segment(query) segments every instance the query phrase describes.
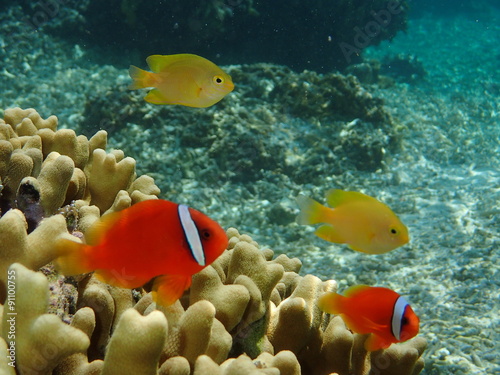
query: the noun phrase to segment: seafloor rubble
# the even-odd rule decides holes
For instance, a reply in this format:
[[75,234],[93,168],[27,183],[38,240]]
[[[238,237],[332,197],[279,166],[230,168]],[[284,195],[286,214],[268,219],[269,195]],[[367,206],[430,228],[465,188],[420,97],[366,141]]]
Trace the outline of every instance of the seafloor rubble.
[[149,176],[135,176],[135,161],[119,151],[106,152],[106,133],[101,131],[89,139],[66,129],[57,130],[57,117],[42,119],[35,110],[7,109],[0,125],[0,198],[2,213],[0,220],[0,257],[2,316],[0,346],[10,354],[0,357],[0,374],[157,374],[367,374],[374,370],[380,374],[418,374],[423,367],[422,353],[426,346],[425,339],[419,337],[378,352],[368,353],[363,348],[364,336],[350,333],[340,318],[324,314],[316,306],[316,298],[325,291],[337,290],[335,280],[323,281],[312,275],[299,276],[301,261],[282,255],[274,258],[272,250],[260,248],[248,235],[242,235],[234,228],[228,229],[229,249],[215,262],[194,277],[192,286],[179,301],[167,308],[156,305],[146,287],[134,290],[117,288],[99,282],[91,274],[73,278],[65,278],[57,274],[51,266],[54,242],[62,236],[83,236],[88,228],[102,213],[119,210],[144,199],[156,199],[160,191]]
[[[226,68],[237,84],[237,90],[213,107],[200,111],[174,106],[153,106],[143,103],[144,92],[127,90],[122,83],[88,95],[78,131],[89,136],[100,129],[108,130],[113,140],[130,153],[139,154],[137,143],[155,145],[149,149],[156,151],[141,161],[141,169],[157,173],[157,182],[163,191],[167,191],[171,176],[179,174],[184,178],[195,177],[209,184],[218,184],[222,181],[242,182],[252,184],[262,178],[266,173],[287,175],[298,184],[319,182],[329,175],[341,174],[348,170],[375,171],[383,167],[385,161],[399,146],[404,131],[389,114],[381,99],[374,96],[352,75],[346,76],[338,73],[320,74],[310,71],[296,73],[286,67],[268,64],[254,64]],[[162,154],[162,162],[156,159]],[[127,140],[138,139],[136,143]]]

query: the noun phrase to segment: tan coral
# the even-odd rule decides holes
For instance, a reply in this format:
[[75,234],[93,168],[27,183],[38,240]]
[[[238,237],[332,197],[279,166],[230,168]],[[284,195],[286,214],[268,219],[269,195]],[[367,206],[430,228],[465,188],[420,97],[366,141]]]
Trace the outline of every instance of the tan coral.
[[93,309],[96,315],[96,325],[91,338],[92,345],[89,351],[89,359],[102,358],[109,340],[115,312],[115,303],[111,295],[105,285],[97,280],[93,277],[85,277],[79,284],[78,308],[89,307]]
[[227,273],[227,283],[234,283],[240,275],[248,276],[255,284],[260,291],[261,297],[257,309],[247,316],[250,320],[246,323],[251,323],[263,317],[267,309],[266,305],[270,298],[272,291],[284,274],[284,269],[282,265],[274,263],[268,263],[260,250],[256,247],[254,243],[248,242],[246,238],[241,239],[235,244]]
[[329,323],[324,332],[323,340],[321,350],[321,357],[325,359],[318,364],[319,369],[325,373],[333,371],[342,374],[346,374],[350,373],[351,367],[351,356],[353,345],[353,335],[346,327],[341,317],[336,315]]
[[[274,356],[268,353],[263,354],[254,360],[245,355],[242,355],[236,358],[231,358],[227,360],[219,366],[209,357],[204,355],[198,357],[195,363],[193,375],[266,375],[301,375],[300,366],[294,354],[288,351],[283,351]],[[181,375],[181,372],[166,372],[164,373],[160,371],[160,375]]]
[[[103,367],[103,361],[98,359],[89,363],[88,358],[88,353],[76,353],[67,357],[58,365],[54,371],[54,375],[100,375]],[[71,326],[81,330],[86,334],[90,340],[96,324],[94,311],[90,307],[85,307],[78,310],[72,319]]]
[[103,149],[96,149],[93,153],[91,162],[86,171],[89,176],[89,186],[91,197],[90,204],[95,205],[103,212],[110,208],[117,194],[121,190],[126,190],[132,182],[135,177],[135,160],[129,157],[125,158],[121,158],[114,153],[107,154]]
[[0,217],[0,233],[2,233],[2,241],[0,241],[0,283],[4,292],[0,292],[0,297],[3,299],[7,277],[6,271],[8,266],[14,262],[18,262],[31,269],[37,269],[51,261],[54,257],[54,244],[58,237],[67,231],[65,218],[60,215],[55,215],[42,221],[40,225],[31,233],[28,235],[26,231],[27,227],[27,223],[25,218],[21,211],[17,210],[10,210],[4,216]]
[[241,320],[250,300],[250,294],[248,289],[242,285],[224,285],[220,279],[216,271],[212,266],[208,266],[204,270],[193,276],[192,283],[192,291],[190,294],[190,304],[203,300],[208,300],[216,307],[216,317],[225,327],[230,332]]
[[77,136],[73,130],[65,129],[57,130],[57,118],[52,116],[45,120],[33,109],[12,108],[5,111],[3,124],[0,125],[0,179],[4,187],[2,195],[13,206],[18,186],[25,177],[36,178],[40,183],[41,203],[48,215],[52,215],[60,207],[74,200],[83,199],[89,204],[96,204],[102,213],[110,208],[119,190],[129,190],[132,203],[157,197],[159,190],[150,177],[144,175],[135,180],[135,160],[126,156],[119,149],[106,154],[107,132],[98,131],[90,140],[83,136]]
[[49,129],[55,131],[57,127],[58,121],[57,117],[53,115],[46,119],[42,118],[35,109],[29,108],[24,110],[20,108],[9,108],[4,111],[4,121],[8,124],[12,125],[15,129],[22,121],[26,119],[30,120],[37,129]]
[[44,153],[47,155],[52,152],[56,152],[60,154],[65,155],[71,158],[77,168],[83,169],[87,163],[90,155],[89,152],[88,138],[82,135],[78,136],[72,129],[61,129],[54,132],[45,132],[40,134],[45,134],[42,137]]
[[[120,197],[113,209],[122,209],[137,201],[156,198],[159,190],[150,177],[142,176],[134,181],[135,172],[133,159],[124,157],[123,152],[117,150],[107,154],[102,148],[106,146],[106,132],[100,131],[89,140],[83,136],[78,136],[71,130],[57,130],[57,118],[52,116],[45,120],[33,109],[12,108],[5,111],[4,118],[0,127],[0,187],[0,215],[4,215],[9,208],[20,208],[25,214],[29,224],[23,231],[32,232],[44,216],[52,216],[63,206],[77,200],[81,203],[75,205],[76,210],[81,213],[82,230],[84,233],[99,216],[92,208],[86,208],[92,199],[98,202],[112,202],[106,207],[101,205],[100,209],[109,208],[116,198],[120,189],[130,189],[130,193],[124,192],[126,198]],[[63,231],[58,218],[53,221],[58,223],[48,235],[43,235],[43,230],[30,237],[29,248],[22,244],[27,233],[14,230],[18,245],[0,252],[0,259],[5,260],[5,266],[17,261],[33,269],[37,269],[53,259],[52,244]],[[111,182],[120,184],[110,189],[90,189],[88,181],[105,180],[98,166],[108,159],[119,160],[117,168],[118,177]],[[94,153],[98,156],[94,175],[86,168]],[[33,211],[34,206],[39,204],[44,210],[38,213]],[[27,201],[23,200],[27,190],[31,195]],[[8,221],[15,217],[11,215],[4,219]],[[86,215],[93,211],[94,216]],[[124,178],[122,172],[126,174]]]
[[215,308],[209,301],[199,301],[188,308],[179,323],[178,338],[176,345],[176,352],[186,358],[192,365],[199,355],[211,352],[219,355],[213,360],[222,362],[229,352],[232,340],[230,336],[225,330],[222,325],[215,317]]
[[[216,309],[212,303],[202,300],[193,304],[185,312],[179,302],[167,308],[161,308],[159,313],[166,316],[169,322],[165,345],[160,348],[159,374],[188,374],[188,369],[194,373],[217,374],[297,374],[301,371],[319,375],[331,373],[364,375],[386,358],[390,358],[393,364],[380,373],[417,374],[422,365],[421,355],[425,341],[421,339],[398,345],[376,354],[367,353],[363,347],[365,336],[351,334],[339,317],[332,319],[325,331],[323,327],[328,316],[318,311],[314,302],[323,291],[335,289],[335,282],[324,282],[312,276],[299,277],[299,281],[289,275],[288,271],[277,285],[284,285],[284,290],[291,289],[291,295],[282,294],[284,299],[272,311],[272,317],[267,333],[278,350],[286,346],[299,354],[300,364],[293,352],[282,351],[273,356],[269,354],[262,354],[251,360],[246,356],[225,360],[231,347],[231,338],[223,325],[216,317]],[[101,332],[105,340],[115,341],[118,348],[112,356],[105,355],[103,359],[109,363],[107,372],[112,373],[112,364],[123,360],[117,353],[130,349],[121,349],[122,335],[115,335],[119,328],[121,319],[114,314],[114,306],[120,306],[124,316],[132,302],[130,292],[118,289],[110,295],[109,286],[101,283],[92,284],[98,294],[90,293],[89,283],[82,289],[89,297],[81,297],[81,305],[90,300],[92,308],[109,327],[119,322],[113,335],[109,328]],[[196,294],[210,296],[211,289],[220,294],[221,280],[219,273],[213,269],[200,277],[203,282],[193,284],[193,290],[207,287],[207,291],[190,291]],[[72,355],[70,360],[62,362],[61,366],[73,364],[82,370],[76,374],[88,375],[98,373],[99,361],[90,362],[79,353]],[[139,313],[125,327],[134,326],[143,313],[147,316],[155,311],[150,294],[146,294],[136,306]],[[76,324],[89,335],[93,334],[95,322]],[[236,278],[246,278],[260,295],[260,290],[249,276],[240,275]],[[99,295],[106,296],[103,303],[97,303]],[[284,321],[292,324],[278,328]],[[298,337],[304,342],[298,343],[293,337]],[[108,310],[107,319],[101,314]],[[103,351],[96,351],[102,359]],[[229,251],[229,256],[234,256],[233,251]],[[249,253],[254,253],[253,249],[248,248]],[[242,272],[252,274],[249,269]],[[101,346],[98,341],[92,345]],[[218,286],[213,290],[212,284]],[[227,268],[221,264],[221,269]]]
[[[36,360],[43,374],[56,367],[54,374],[89,375],[123,373],[124,366],[133,366],[137,373],[183,375],[191,374],[224,375],[271,374],[294,375],[301,373],[324,375],[329,373],[364,375],[373,370],[385,374],[416,375],[422,368],[425,339],[419,338],[371,354],[363,346],[366,336],[351,333],[340,318],[324,314],[316,306],[317,298],[325,291],[335,290],[336,282],[324,282],[311,275],[299,276],[301,261],[281,255],[275,258],[272,249],[263,249],[249,236],[230,228],[228,249],[209,267],[193,278],[192,288],[178,301],[170,307],[157,306],[147,291],[116,288],[97,281],[92,277],[79,277],[78,301],[70,306],[77,311],[69,327],[54,315],[47,314],[47,281],[45,277],[27,270],[21,265],[11,266],[18,271],[23,321],[36,323],[29,329],[23,324],[19,331],[22,344],[18,353],[18,370]],[[118,150],[106,153],[107,134],[102,130],[89,139],[66,130],[57,130],[57,117],[43,119],[33,110],[10,109],[5,112],[5,121],[0,121],[0,200],[4,211],[0,221],[0,270],[4,276],[10,263],[19,262],[32,269],[37,269],[53,259],[53,242],[62,237],[70,237],[64,215],[54,215],[61,206],[75,200],[64,212],[76,215],[76,229],[73,234],[83,239],[83,235],[102,214],[121,210],[144,199],[156,199],[160,191],[148,176],[135,177],[135,161]],[[41,204],[48,217],[31,228],[30,212],[13,209],[26,190],[42,198],[29,209]],[[53,360],[42,362],[37,352],[42,342],[51,344],[60,333],[67,346],[57,349]],[[4,278],[2,284],[5,298],[8,279]],[[55,186],[62,174],[65,183]],[[7,327],[5,318],[2,327],[3,336]],[[55,288],[64,294],[69,288]],[[62,296],[70,302],[74,296]],[[31,285],[30,294],[24,291]]]
[[64,203],[66,199],[66,195],[73,173],[75,166],[73,160],[69,157],[52,151],[47,157],[42,165],[42,168],[37,179],[40,187],[40,201],[47,216],[54,214]]
[[271,354],[265,352],[258,356],[254,362],[259,362],[263,363],[268,367],[275,367],[279,369],[281,375],[301,375],[301,368],[297,359],[295,355],[290,351],[285,350],[278,352],[275,356],[269,355]]
[[[190,365],[188,361],[185,357],[180,356],[176,356],[168,359],[162,364],[158,372],[159,375],[191,375],[191,369]],[[209,375],[210,373],[208,368],[204,367],[204,374]],[[218,365],[210,359],[211,363],[213,363],[213,366],[218,367]],[[199,358],[204,357],[210,358],[206,356],[200,356],[197,360],[198,363]]]
[[280,375],[279,369],[270,367],[270,368],[264,367],[266,366],[259,363],[254,363],[251,358],[245,355],[242,355],[235,359],[229,359],[222,364],[220,368],[222,375],[234,375],[238,374],[261,375]]
[[6,355],[0,356],[0,375],[16,375],[15,367],[15,351],[10,351],[6,341],[0,337],[0,353],[6,353]]
[[[81,331],[65,324],[56,316],[51,314],[46,314],[48,303],[48,282],[42,274],[31,271],[19,264],[13,264],[9,269],[9,275],[14,276],[15,288],[15,294],[11,294],[4,308],[2,319],[2,337],[8,342],[8,334],[14,332],[15,336],[16,358],[16,368],[22,373],[30,374],[49,375],[52,371],[63,359],[72,354],[85,351],[89,345],[89,338]],[[16,315],[9,315],[9,313],[16,313]]]
[[157,371],[159,358],[164,344],[167,330],[167,321],[164,315],[158,311],[154,311],[150,314],[146,316],[141,316],[137,310],[131,308],[127,310],[122,314],[107,350],[102,375],[121,375],[125,374],[146,375],[155,375]]
[[379,371],[380,374],[385,375],[398,375],[403,373],[418,374],[424,368],[424,359],[421,357],[427,345],[426,340],[420,336],[413,339],[397,345],[392,345],[385,350],[374,352],[370,354],[370,368],[374,371]]

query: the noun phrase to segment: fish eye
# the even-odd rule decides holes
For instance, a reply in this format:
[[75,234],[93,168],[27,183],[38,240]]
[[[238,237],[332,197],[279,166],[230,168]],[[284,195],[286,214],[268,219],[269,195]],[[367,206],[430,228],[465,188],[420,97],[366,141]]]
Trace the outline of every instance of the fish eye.
[[218,75],[217,75],[213,77],[213,81],[214,83],[219,85],[223,83],[224,83],[224,81],[223,77],[222,77]]
[[394,235],[397,235],[399,233],[397,229],[395,228],[390,228],[390,233]]
[[205,229],[200,231],[200,236],[203,240],[207,240],[211,238],[211,234],[209,230]]
[[404,326],[409,324],[409,321],[407,317],[403,316],[403,318],[401,320],[401,326]]

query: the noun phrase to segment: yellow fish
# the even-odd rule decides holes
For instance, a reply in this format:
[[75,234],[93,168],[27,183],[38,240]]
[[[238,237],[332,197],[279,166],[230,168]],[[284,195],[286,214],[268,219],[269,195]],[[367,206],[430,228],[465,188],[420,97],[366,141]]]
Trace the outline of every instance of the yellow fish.
[[235,88],[230,76],[212,62],[202,57],[192,54],[177,54],[173,55],[151,55],[146,60],[152,72],[145,71],[135,66],[131,65],[128,72],[133,80],[128,89],[137,89],[155,87],[144,98],[147,102],[155,104],[174,104],[201,108],[208,107],[218,102]]
[[327,204],[335,209],[324,206],[312,199],[300,194],[297,200],[301,211],[297,218],[297,223],[307,225],[325,223],[314,232],[317,236],[327,241],[338,243],[347,243],[353,250],[371,254],[380,254],[385,253],[405,244],[409,241],[408,231],[406,227],[389,207],[374,198],[358,192],[346,191],[331,189],[326,193]]

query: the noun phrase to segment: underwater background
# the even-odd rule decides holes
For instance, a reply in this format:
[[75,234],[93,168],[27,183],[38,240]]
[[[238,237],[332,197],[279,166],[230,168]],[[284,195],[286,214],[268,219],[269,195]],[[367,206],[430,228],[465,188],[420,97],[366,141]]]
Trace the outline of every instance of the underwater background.
[[[153,176],[164,198],[199,208],[226,227],[233,226],[276,252],[302,259],[302,274],[312,273],[324,279],[337,279],[340,292],[352,285],[364,284],[390,287],[406,297],[421,320],[420,334],[427,339],[424,374],[500,374],[500,287],[499,263],[500,193],[500,8],[498,1],[282,1],[222,0],[209,2],[183,1],[46,1],[3,1],[0,13],[0,108],[34,107],[44,118],[55,113],[61,126],[89,135],[102,128],[108,131],[110,145],[137,159],[138,172]],[[360,191],[386,202],[410,229],[411,243],[384,255],[367,255],[315,238],[313,229],[295,224],[297,194],[304,193],[324,203],[324,193],[331,188]],[[147,55],[183,53],[197,53],[222,66],[234,78],[235,90],[215,106],[205,109],[152,105],[142,101],[143,93],[125,89],[130,81],[126,68],[131,64],[144,68]]]

